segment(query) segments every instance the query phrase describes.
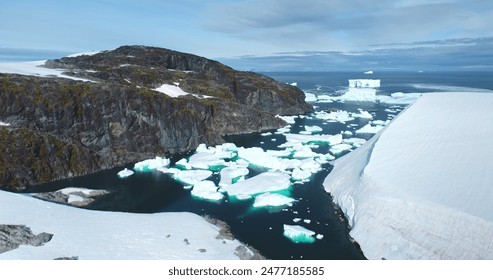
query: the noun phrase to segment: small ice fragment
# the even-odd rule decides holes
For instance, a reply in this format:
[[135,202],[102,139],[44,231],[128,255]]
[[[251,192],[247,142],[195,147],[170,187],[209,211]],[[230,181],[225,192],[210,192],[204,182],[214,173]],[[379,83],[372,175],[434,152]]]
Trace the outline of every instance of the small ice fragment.
[[298,225],[286,225],[286,224],[282,226],[284,230],[283,235],[295,243],[314,243],[316,239],[312,236],[316,233],[303,227]]
[[125,178],[130,176],[134,174],[134,172],[133,171],[126,168],[125,169],[120,171],[117,173],[120,178]]

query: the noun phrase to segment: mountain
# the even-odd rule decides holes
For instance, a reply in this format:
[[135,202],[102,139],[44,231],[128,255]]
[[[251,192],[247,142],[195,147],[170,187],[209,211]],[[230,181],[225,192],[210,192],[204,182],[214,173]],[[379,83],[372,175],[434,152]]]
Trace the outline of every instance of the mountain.
[[[247,133],[279,128],[286,124],[275,115],[303,114],[314,109],[304,101],[304,93],[296,87],[277,82],[265,76],[249,72],[239,72],[215,61],[189,54],[159,48],[139,46],[125,46],[114,50],[46,61],[44,67],[63,70],[64,77],[77,77],[78,80],[50,76],[46,77],[11,74],[0,74],[0,121],[6,125],[0,125],[0,187],[20,191],[31,185],[89,173],[160,155],[164,155],[192,150],[202,143],[213,145],[223,142],[224,135]],[[172,94],[178,91],[186,94],[178,96]]]

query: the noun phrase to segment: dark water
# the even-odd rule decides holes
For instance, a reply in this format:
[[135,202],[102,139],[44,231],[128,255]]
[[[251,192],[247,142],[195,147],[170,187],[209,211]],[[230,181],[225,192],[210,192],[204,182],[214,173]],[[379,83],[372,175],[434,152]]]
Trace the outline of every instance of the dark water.
[[[342,214],[331,202],[331,198],[323,189],[322,182],[333,167],[329,164],[323,164],[323,170],[315,175],[310,182],[294,185],[290,191],[292,197],[299,201],[292,206],[276,212],[266,209],[253,209],[250,201],[225,201],[217,203],[191,198],[190,191],[185,189],[168,175],[158,172],[138,173],[125,179],[119,179],[116,175],[123,167],[112,169],[81,177],[55,182],[41,187],[53,190],[68,187],[83,187],[93,189],[108,189],[110,194],[101,198],[89,206],[90,209],[144,213],[188,211],[202,215],[206,214],[227,222],[235,236],[242,241],[260,250],[266,257],[276,259],[365,259],[357,244],[349,238],[349,231]],[[483,73],[479,76],[459,74],[447,75],[435,73],[376,73],[372,75],[365,75],[358,73],[267,73],[282,82],[297,82],[299,87],[307,91],[320,94],[333,94],[347,88],[347,79],[358,78],[381,79],[382,86],[379,90],[379,94],[390,94],[394,92],[409,92],[438,91],[445,86],[485,88],[493,89],[489,73]],[[366,102],[346,103],[316,103],[317,110],[331,109],[335,108],[352,112],[363,109],[372,113],[375,120],[390,120],[396,115],[385,112],[390,106],[393,110],[400,111],[406,107],[402,105],[386,105]],[[292,127],[291,134],[303,130],[304,125],[317,125],[323,128],[323,134],[336,134],[346,130],[354,131],[366,124],[368,120],[356,119],[347,123],[327,122],[314,119],[298,118]],[[296,244],[283,237],[283,224],[294,224],[293,218],[310,219],[310,223],[297,223],[325,236],[311,244]],[[245,147],[259,147],[276,150],[278,145],[285,142],[285,136],[281,135],[262,136],[258,134],[226,137],[226,141]],[[328,153],[328,146],[320,146],[315,152]],[[176,161],[187,155],[177,155],[171,159]],[[358,135],[359,138],[369,139],[372,135]],[[262,171],[252,169],[249,175],[257,174]],[[217,174],[212,178],[217,182],[219,178]],[[427,91],[421,85],[429,86]],[[132,168],[133,163],[124,167]],[[35,191],[40,188],[36,187],[30,191]]]

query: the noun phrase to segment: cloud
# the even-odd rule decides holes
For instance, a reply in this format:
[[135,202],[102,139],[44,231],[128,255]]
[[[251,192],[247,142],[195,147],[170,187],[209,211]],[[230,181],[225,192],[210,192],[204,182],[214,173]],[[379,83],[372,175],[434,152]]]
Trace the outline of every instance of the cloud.
[[465,38],[417,42],[402,46],[390,46],[386,48],[354,52],[331,52],[315,51],[283,52],[268,56],[254,56],[218,59],[222,62],[239,69],[263,71],[365,71],[369,69],[373,70],[414,71],[418,70],[435,71],[482,70],[493,71],[493,36],[483,38]]
[[327,1],[323,0],[309,0],[301,2],[297,0],[246,0],[234,3],[211,6],[208,12],[208,19],[202,24],[206,29],[251,42],[261,41],[276,45],[279,50],[292,51],[298,49],[313,49],[346,51],[366,48],[370,45],[411,42],[459,37],[493,36],[493,2],[477,0],[467,1],[454,0],[444,1],[418,1],[404,0],[398,1],[384,0],[380,1],[342,0]]

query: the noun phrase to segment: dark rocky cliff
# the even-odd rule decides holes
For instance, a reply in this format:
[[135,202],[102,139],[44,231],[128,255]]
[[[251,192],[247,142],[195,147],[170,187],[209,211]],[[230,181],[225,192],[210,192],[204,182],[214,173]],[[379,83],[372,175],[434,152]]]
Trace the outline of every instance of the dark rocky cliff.
[[[192,55],[157,48],[139,47],[123,47],[116,50],[93,55],[55,60],[47,63],[50,67],[65,68],[72,75],[87,78],[97,82],[84,82],[65,79],[0,74],[0,120],[8,122],[13,126],[0,126],[0,187],[15,190],[22,190],[27,186],[73,176],[85,174],[155,156],[191,150],[201,143],[212,145],[222,142],[223,135],[253,132],[277,128],[286,124],[274,114],[286,115],[304,113],[312,108],[303,101],[304,95],[299,89],[276,82],[269,78],[252,73],[238,72],[219,63]],[[166,83],[180,83],[180,88],[195,94],[173,98],[151,89]],[[214,96],[216,98],[201,98],[199,94]]]

